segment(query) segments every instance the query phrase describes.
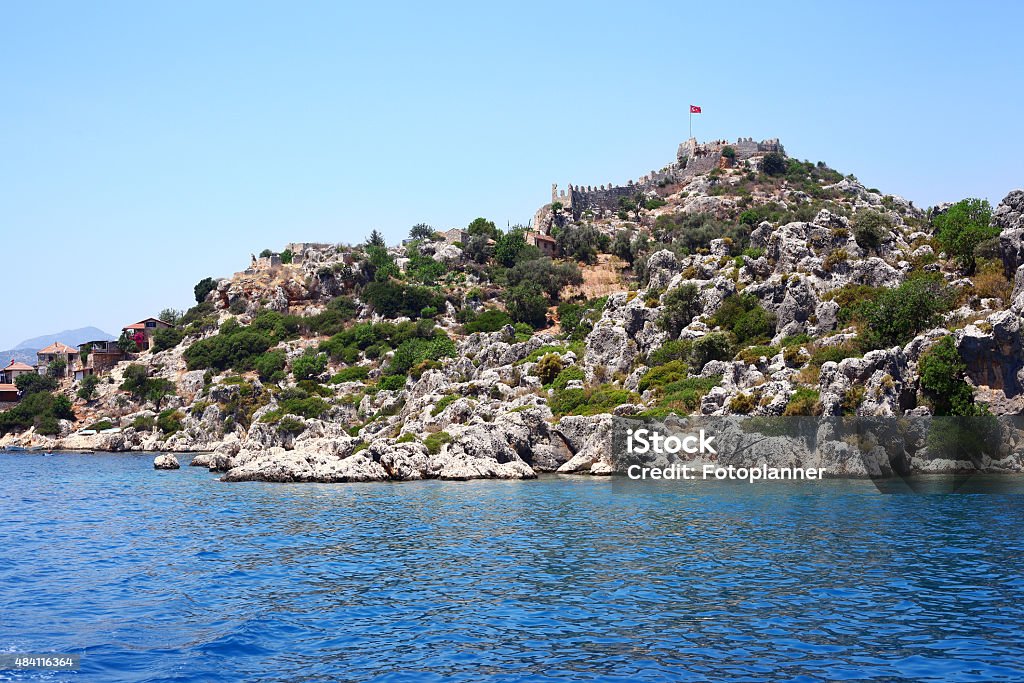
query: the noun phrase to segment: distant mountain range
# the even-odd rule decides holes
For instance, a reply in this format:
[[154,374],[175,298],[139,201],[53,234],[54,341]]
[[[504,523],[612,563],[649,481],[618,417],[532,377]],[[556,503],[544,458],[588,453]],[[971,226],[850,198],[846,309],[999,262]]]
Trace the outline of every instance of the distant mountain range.
[[60,342],[75,347],[84,342],[115,339],[114,336],[100,329],[93,327],[86,327],[48,334],[24,340],[13,349],[0,351],[0,367],[6,366],[9,361],[13,360],[31,365],[36,364],[36,351],[56,342]]

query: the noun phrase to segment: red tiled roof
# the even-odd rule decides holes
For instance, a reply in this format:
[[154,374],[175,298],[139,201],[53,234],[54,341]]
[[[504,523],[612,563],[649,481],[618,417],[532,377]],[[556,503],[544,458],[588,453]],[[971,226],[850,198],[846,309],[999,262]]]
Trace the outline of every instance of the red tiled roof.
[[17,362],[12,359],[8,366],[2,369],[8,371],[36,371],[33,367],[23,363]]
[[78,350],[59,342],[56,342],[44,348],[37,352],[37,354],[77,354]]
[[18,392],[16,385],[12,384],[0,384],[0,393],[13,392]]
[[123,330],[134,329],[145,329],[145,323],[148,321],[154,321],[160,323],[169,327],[173,327],[168,323],[156,318],[151,317],[142,320],[136,323],[126,326],[122,328]]

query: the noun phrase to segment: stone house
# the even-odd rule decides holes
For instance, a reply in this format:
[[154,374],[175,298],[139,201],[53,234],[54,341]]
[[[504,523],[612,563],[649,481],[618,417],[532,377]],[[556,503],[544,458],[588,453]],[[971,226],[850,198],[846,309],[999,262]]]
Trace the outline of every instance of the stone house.
[[151,349],[153,336],[157,330],[172,328],[171,324],[155,318],[147,318],[143,320],[123,328],[123,332],[127,333],[135,342],[140,351]]
[[7,384],[14,385],[18,377],[27,374],[32,374],[36,372],[35,368],[24,363],[17,362],[12,359],[9,364],[0,371],[0,384]]
[[79,346],[79,359],[74,368],[74,380],[80,380],[86,376],[94,374],[103,374],[107,372],[115,365],[126,358],[126,354],[121,350],[116,341],[104,340],[85,342]]
[[526,232],[525,237],[527,244],[535,246],[540,250],[542,254],[550,258],[554,258],[558,254],[557,242],[554,237],[536,232]]
[[43,375],[50,374],[49,369],[50,364],[56,362],[64,362],[64,367],[63,371],[55,373],[58,378],[65,377],[69,375],[74,362],[78,354],[78,350],[60,342],[56,342],[37,352],[37,360],[36,371]]
[[444,239],[447,244],[453,244],[460,243],[464,245],[468,242],[470,236],[467,230],[457,228],[452,228],[444,233]]
[[19,394],[17,388],[14,384],[6,383],[0,383],[0,407],[6,407],[6,404],[13,404],[19,401]]

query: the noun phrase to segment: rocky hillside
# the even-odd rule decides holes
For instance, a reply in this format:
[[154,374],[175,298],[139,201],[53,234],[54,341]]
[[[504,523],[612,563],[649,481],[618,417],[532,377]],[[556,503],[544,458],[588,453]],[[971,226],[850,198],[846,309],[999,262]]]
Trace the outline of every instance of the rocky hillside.
[[[658,184],[621,197],[618,206],[576,213],[555,203],[539,209],[534,227],[555,237],[562,259],[551,260],[526,241],[522,228],[505,233],[478,218],[456,242],[419,224],[404,247],[386,247],[375,233],[364,245],[298,245],[254,259],[246,271],[196,287],[200,302],[157,340],[156,352],[140,354],[83,395],[78,386],[62,387],[74,401],[75,421],[62,420],[57,435],[6,427],[5,445],[122,450],[205,451],[192,462],[223,472],[225,480],[316,481],[491,477],[528,478],[542,472],[608,474],[617,470],[608,449],[612,416],[956,416],[1016,415],[1022,412],[1020,315],[1024,308],[1024,191],[1012,191],[995,210],[975,199],[923,210],[897,196],[881,193],[827,167],[767,152],[738,162],[725,148],[710,172],[681,177],[667,165]],[[906,446],[905,462],[910,469],[961,469],[978,464],[928,460],[927,444]],[[810,455],[833,476],[878,474],[862,461]],[[984,460],[985,469],[1022,469],[1022,461],[1010,446]]]

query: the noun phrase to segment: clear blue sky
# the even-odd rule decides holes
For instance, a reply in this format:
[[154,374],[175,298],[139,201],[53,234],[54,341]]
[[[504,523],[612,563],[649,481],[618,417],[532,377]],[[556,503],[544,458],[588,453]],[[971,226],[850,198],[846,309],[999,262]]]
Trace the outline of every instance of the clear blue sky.
[[347,5],[339,2],[5,3],[0,22],[0,228],[5,238],[5,300],[0,349],[39,334],[93,324],[115,333],[126,323],[192,302],[192,285],[205,275],[224,276],[247,266],[250,253],[296,241],[360,241],[374,227],[394,242],[421,220],[443,229],[485,215],[500,224],[524,222],[548,199],[551,184],[621,182],[668,163],[687,134],[687,104],[704,106],[693,128],[697,138],[780,137],[791,155],[824,162],[869,184],[926,205],[975,195],[997,202],[1012,188],[1024,186],[1024,58],[1019,46],[1024,14],[1020,3],[704,3],[546,3],[380,3]]

